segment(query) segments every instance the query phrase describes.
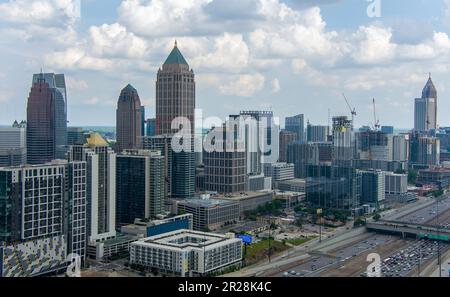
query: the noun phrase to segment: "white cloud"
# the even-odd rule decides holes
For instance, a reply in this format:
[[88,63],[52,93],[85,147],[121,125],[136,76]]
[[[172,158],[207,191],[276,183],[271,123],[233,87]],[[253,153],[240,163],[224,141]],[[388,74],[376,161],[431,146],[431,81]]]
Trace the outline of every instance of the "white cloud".
[[83,79],[79,79],[79,80],[71,76],[67,76],[66,74],[65,78],[67,87],[69,89],[83,91],[83,90],[87,90],[89,87],[88,83],[84,80]]
[[206,19],[202,9],[203,6],[211,2],[213,0],[124,0],[121,4],[118,10],[119,16],[119,21],[124,24],[132,31],[143,36],[152,36],[185,35],[194,34],[193,28],[198,24],[202,24]]
[[15,23],[28,24],[55,25],[63,23],[74,23],[80,16],[80,0],[9,0],[8,2],[0,3],[0,18],[4,21]]
[[241,34],[233,34],[225,33],[214,40],[214,49],[211,53],[197,55],[192,61],[195,66],[200,66],[205,68],[227,70],[225,71],[237,72],[247,67],[249,62],[249,50]]
[[220,86],[219,88],[222,93],[228,95],[243,97],[251,97],[264,88],[265,81],[265,77],[258,73],[252,75],[248,74],[242,75],[235,77],[230,81]]
[[133,59],[136,58],[142,58],[145,56],[147,49],[147,44],[145,40],[135,36],[133,33],[127,32],[127,28],[117,23],[109,25],[105,24],[99,27],[93,26],[89,29],[89,42],[92,53],[100,57],[124,57]]
[[391,44],[392,33],[391,29],[377,26],[372,26],[368,27],[360,27],[358,31],[354,35],[356,42],[356,49],[352,56],[355,61],[360,64],[375,64],[387,62],[394,57],[397,45],[392,43]]

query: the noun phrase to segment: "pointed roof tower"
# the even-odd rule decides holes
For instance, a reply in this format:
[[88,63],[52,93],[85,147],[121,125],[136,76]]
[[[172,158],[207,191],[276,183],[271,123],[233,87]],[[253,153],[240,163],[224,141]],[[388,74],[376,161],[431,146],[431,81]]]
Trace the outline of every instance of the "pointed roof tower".
[[164,63],[164,65],[184,65],[188,66],[188,64],[183,56],[179,50],[177,46],[177,41],[175,40],[174,48],[173,49]]
[[430,72],[429,78],[422,92],[422,98],[437,98],[437,91],[433,82],[431,78],[431,74]]

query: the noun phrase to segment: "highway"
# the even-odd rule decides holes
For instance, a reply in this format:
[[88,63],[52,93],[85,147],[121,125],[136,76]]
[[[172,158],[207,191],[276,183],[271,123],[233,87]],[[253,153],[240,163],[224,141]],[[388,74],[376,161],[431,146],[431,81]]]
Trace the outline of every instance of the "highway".
[[[390,277],[400,277],[416,275],[419,263],[425,268],[437,258],[437,248],[432,241],[418,241],[414,239],[404,239],[399,236],[367,232],[366,228],[352,229],[347,227],[338,228],[333,236],[325,239],[320,243],[317,239],[307,243],[307,245],[296,247],[272,258],[272,262],[265,261],[243,269],[237,272],[224,276],[264,276],[287,277],[348,276],[364,276],[368,263],[365,259],[369,253],[379,253],[383,261],[387,261],[383,265],[383,275]],[[432,226],[436,219],[436,203],[434,199],[423,198],[417,202],[398,209],[386,211],[381,218],[385,220],[393,219],[412,224],[423,223]],[[450,197],[446,196],[439,204],[439,224],[444,227],[450,224]],[[445,253],[449,249],[449,245],[441,243],[441,252]],[[422,250],[421,254],[416,250]]]

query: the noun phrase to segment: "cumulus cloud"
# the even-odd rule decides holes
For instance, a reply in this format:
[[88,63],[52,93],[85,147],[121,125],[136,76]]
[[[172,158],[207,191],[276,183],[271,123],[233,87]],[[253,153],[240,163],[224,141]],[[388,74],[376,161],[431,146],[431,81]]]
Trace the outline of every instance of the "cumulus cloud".
[[54,26],[59,25],[62,23],[74,23],[80,16],[80,0],[9,0],[8,2],[0,3],[0,18],[4,21],[13,23],[30,24],[37,24]]
[[219,88],[222,93],[227,95],[245,97],[251,97],[257,92],[264,88],[265,81],[265,77],[258,73],[251,75],[240,75],[234,78],[230,81],[220,86]]
[[127,31],[125,27],[117,23],[109,25],[105,24],[99,27],[93,26],[89,29],[89,43],[93,54],[100,57],[114,57],[137,58],[143,58],[146,53],[148,45],[144,39],[137,37],[132,33]]
[[195,65],[206,68],[226,70],[233,72],[237,72],[247,67],[249,62],[249,49],[241,34],[233,34],[225,33],[214,40],[214,50],[211,52],[204,55],[199,55],[192,60]]

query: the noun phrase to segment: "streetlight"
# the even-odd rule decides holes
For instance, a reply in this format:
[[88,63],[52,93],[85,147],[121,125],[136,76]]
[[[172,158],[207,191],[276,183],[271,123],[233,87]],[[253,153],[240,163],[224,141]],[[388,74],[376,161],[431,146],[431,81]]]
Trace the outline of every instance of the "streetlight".
[[319,243],[323,242],[322,241],[322,233],[321,235],[322,224],[321,219],[322,209],[318,208],[320,209],[317,209],[317,214],[319,221]]

